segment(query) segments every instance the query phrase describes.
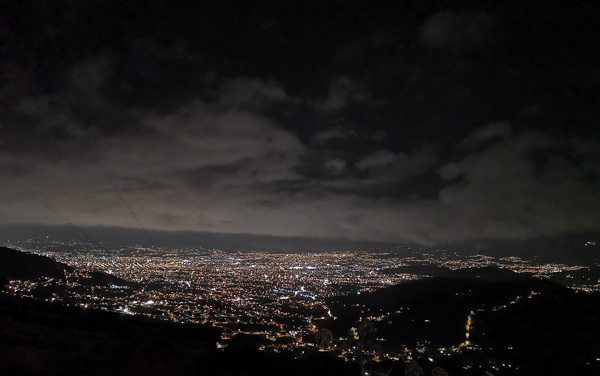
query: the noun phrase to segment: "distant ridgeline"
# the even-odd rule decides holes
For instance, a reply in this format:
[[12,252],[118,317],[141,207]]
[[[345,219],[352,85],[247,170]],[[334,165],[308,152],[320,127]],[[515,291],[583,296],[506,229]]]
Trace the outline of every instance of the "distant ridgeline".
[[70,226],[62,225],[31,225],[19,224],[7,225],[0,224],[0,239],[17,243],[24,242],[32,237],[41,236],[60,241],[71,239],[76,239],[83,244],[90,243],[91,238],[108,247],[120,248],[124,245],[154,246],[149,240],[159,247],[172,248],[196,248],[200,246],[205,249],[218,249],[224,251],[281,251],[290,252],[321,251],[334,251],[356,249],[394,248],[395,244],[371,241],[359,241],[340,238],[318,238],[294,236],[279,236],[236,233],[224,233],[200,231],[173,231],[147,230],[147,237],[140,233],[140,229],[94,226],[81,228],[89,238],[83,237]]

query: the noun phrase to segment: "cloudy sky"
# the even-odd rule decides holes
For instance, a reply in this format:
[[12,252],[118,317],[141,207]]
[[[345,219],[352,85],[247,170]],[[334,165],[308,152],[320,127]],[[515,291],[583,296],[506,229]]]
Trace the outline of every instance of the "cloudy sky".
[[599,6],[597,1],[512,0],[359,2],[355,1],[215,2],[127,1],[63,1],[9,1],[0,6],[0,223],[65,223],[157,229],[326,237],[428,244],[479,238],[520,238],[600,228],[600,53]]

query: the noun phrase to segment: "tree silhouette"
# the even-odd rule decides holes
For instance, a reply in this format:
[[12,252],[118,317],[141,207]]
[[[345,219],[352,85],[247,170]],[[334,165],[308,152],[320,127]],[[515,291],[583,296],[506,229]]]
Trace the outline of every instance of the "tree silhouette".
[[373,372],[372,368],[373,364],[373,354],[376,347],[375,336],[377,332],[377,329],[372,321],[368,320],[361,320],[355,328],[354,327],[350,329],[350,333],[354,341],[354,346],[351,347],[358,363],[360,367],[361,373],[363,376],[388,375],[391,371],[391,369],[387,371],[377,371]]
[[365,347],[369,346],[377,331],[375,326],[372,321],[368,320],[360,322],[357,328],[358,339],[361,344]]
[[449,376],[449,375],[444,369],[440,367],[437,367],[433,369],[431,373],[432,376]]
[[315,344],[321,349],[326,349],[330,347],[332,345],[333,341],[333,334],[329,329],[323,328],[318,331],[314,334],[315,340]]
[[422,376],[424,375],[424,371],[422,367],[415,361],[413,360],[405,364],[404,373],[405,376]]

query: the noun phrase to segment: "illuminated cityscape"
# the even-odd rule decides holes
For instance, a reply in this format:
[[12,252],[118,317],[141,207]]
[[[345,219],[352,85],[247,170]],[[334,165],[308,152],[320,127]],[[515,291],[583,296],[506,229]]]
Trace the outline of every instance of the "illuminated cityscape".
[[[257,338],[256,346],[261,350],[279,352],[287,349],[296,352],[300,357],[306,346],[315,347],[313,337],[323,322],[337,320],[341,307],[331,303],[333,298],[359,295],[402,283],[432,277],[427,271],[407,272],[412,265],[424,265],[432,270],[453,271],[493,267],[544,279],[551,278],[554,274],[584,270],[585,266],[554,263],[543,264],[517,257],[493,257],[479,254],[461,257],[455,253],[444,251],[415,253],[410,247],[387,250],[364,250],[341,252],[229,252],[200,249],[178,249],[172,250],[138,247],[114,250],[98,249],[90,245],[66,243],[43,244],[44,240],[32,239],[20,245],[22,250],[49,257],[74,269],[65,272],[65,279],[52,278],[39,281],[11,281],[9,287],[14,294],[40,298],[31,291],[49,290],[43,299],[81,307],[139,315],[181,323],[210,325],[223,331],[217,347],[225,349],[236,335],[243,334]],[[408,358],[411,350],[405,348],[372,354],[374,360]],[[402,312],[371,312],[367,308],[360,319],[380,321]],[[105,285],[85,284],[97,272],[107,273],[116,278]],[[352,350],[339,348],[333,344],[323,349],[338,352],[340,357],[349,360],[354,356]],[[600,280],[572,287],[581,291],[600,291]],[[462,346],[477,347],[468,340],[472,317],[468,316],[465,342],[456,344],[456,351]],[[505,304],[514,304],[520,300],[519,296]]]

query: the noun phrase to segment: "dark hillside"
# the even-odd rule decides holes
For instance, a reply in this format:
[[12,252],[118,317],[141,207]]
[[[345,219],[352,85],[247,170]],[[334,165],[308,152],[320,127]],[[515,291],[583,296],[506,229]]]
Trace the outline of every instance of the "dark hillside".
[[532,291],[541,291],[550,292],[567,290],[560,285],[537,279],[525,278],[509,271],[492,268],[484,268],[454,272],[449,276],[404,283],[371,293],[341,297],[332,300],[332,311],[339,319],[325,324],[330,327],[337,335],[346,335],[347,331],[359,317],[377,317],[387,315],[376,323],[387,344],[397,346],[404,344],[413,347],[419,342],[428,341],[443,347],[456,346],[463,342],[467,317],[471,311],[479,309],[490,309],[499,305],[505,305],[519,296],[524,297]]
[[138,316],[131,316],[92,310],[86,310],[33,300],[16,298],[0,293],[0,375],[21,376],[85,375],[96,376],[142,375],[146,376],[165,375],[274,375],[358,375],[354,365],[333,359],[325,354],[314,354],[311,358],[296,360],[292,356],[263,354],[257,350],[231,351],[218,350],[215,345],[220,335],[220,331],[210,328],[157,321]]
[[[336,298],[332,302],[332,311],[339,319],[321,323],[321,326],[332,329],[336,335],[346,335],[350,326],[356,326],[359,318],[371,317],[380,337],[384,339],[379,345],[398,351],[404,344],[413,349],[420,346],[428,347],[425,358],[430,357],[452,375],[478,374],[474,369],[485,369],[499,375],[600,375],[600,294],[577,292],[551,281],[527,278],[507,271],[484,268],[454,272],[455,278],[444,277],[421,280],[397,285],[371,293]],[[457,355],[442,359],[436,349],[442,347],[458,346],[468,340],[472,344]],[[469,338],[466,338],[467,319],[471,315]]]
[[73,269],[64,264],[56,262],[46,257],[18,251],[3,247],[0,247],[0,278],[27,280],[34,280],[42,277],[57,278],[65,278],[64,270],[69,271]]
[[541,294],[496,312],[481,312],[474,316],[471,340],[485,348],[493,348],[495,356],[504,363],[520,365],[520,374],[567,375],[600,375],[600,293],[576,293],[570,292],[563,294]]
[[[70,266],[55,261],[47,257],[11,249],[10,248],[0,247],[0,280],[4,279],[9,280],[13,279],[24,280],[39,280],[43,278],[48,278],[65,279],[65,271],[69,272],[74,270]],[[135,286],[136,283],[126,281],[111,274],[100,272],[92,272],[87,274],[87,278],[76,278],[77,282],[83,285],[99,286],[113,284],[123,286]]]
[[201,367],[198,359],[210,357],[216,350],[214,345],[220,335],[218,331],[159,322],[141,318],[90,310],[85,310],[37,301],[0,295],[0,375],[123,375],[127,374],[162,375],[173,371],[176,375],[199,374]]

